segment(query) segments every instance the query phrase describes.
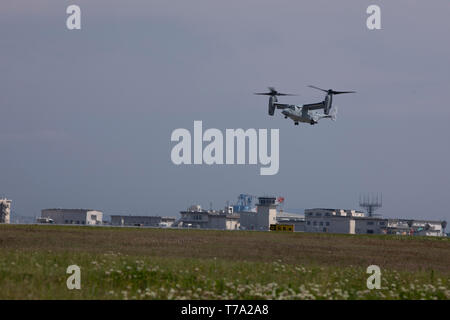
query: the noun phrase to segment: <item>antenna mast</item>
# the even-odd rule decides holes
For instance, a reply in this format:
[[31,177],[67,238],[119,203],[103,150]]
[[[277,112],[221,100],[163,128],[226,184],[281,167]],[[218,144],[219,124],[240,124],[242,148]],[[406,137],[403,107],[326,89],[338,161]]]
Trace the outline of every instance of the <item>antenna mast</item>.
[[372,194],[360,195],[359,200],[359,206],[365,209],[369,217],[372,217],[375,211],[380,208],[382,207],[382,194],[379,195],[378,192],[376,195]]

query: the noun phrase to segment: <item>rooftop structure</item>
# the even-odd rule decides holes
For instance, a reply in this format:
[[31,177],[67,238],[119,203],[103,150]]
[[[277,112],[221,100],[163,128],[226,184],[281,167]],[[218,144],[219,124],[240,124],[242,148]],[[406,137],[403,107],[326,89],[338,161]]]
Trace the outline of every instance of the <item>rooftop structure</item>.
[[340,209],[320,208],[316,208],[312,209],[306,209],[305,212],[305,217],[312,216],[318,216],[316,217],[325,216],[330,216],[351,217],[365,217],[365,214],[366,213],[351,209]]
[[372,195],[368,195],[360,196],[359,205],[361,207],[365,209],[369,217],[373,216],[375,211],[380,208],[382,207],[382,194],[379,196],[377,193],[376,196]]
[[256,197],[256,196],[251,195],[247,194],[239,194],[237,203],[233,206],[233,210],[234,212],[251,211],[255,208],[254,201]]

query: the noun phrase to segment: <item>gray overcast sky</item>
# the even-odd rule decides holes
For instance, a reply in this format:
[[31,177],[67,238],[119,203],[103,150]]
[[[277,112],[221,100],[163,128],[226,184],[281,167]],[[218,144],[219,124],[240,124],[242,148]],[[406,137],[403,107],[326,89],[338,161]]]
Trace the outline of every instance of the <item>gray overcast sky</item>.
[[[234,201],[239,193],[280,195],[286,197],[286,208],[334,207],[358,208],[358,194],[366,192],[383,192],[384,207],[379,212],[389,217],[449,219],[448,198],[450,194],[450,112],[448,95],[450,91],[450,6],[448,0],[422,1],[405,0],[391,1],[280,1],[114,0],[38,1],[2,0],[0,4],[0,106],[2,123],[0,127],[1,169],[0,192],[13,200],[13,213],[36,217],[44,207],[85,207],[98,209],[107,214],[121,213],[178,216],[179,211],[194,203],[221,208],[227,200]],[[280,172],[274,176],[259,176],[259,166],[174,166],[170,160],[170,133],[177,128],[193,129],[193,120],[202,120],[204,128],[280,128]],[[308,84],[340,90],[356,90],[358,94],[335,97],[339,111],[337,123],[324,120],[316,126],[294,125],[279,114],[272,118],[267,115],[267,98],[251,95],[272,85],[283,91],[298,92],[299,97],[285,97],[282,101],[293,103],[310,103],[322,100],[323,93],[307,88]],[[66,6],[77,3],[82,8],[82,31],[66,30]],[[371,4],[380,4],[382,11],[382,31],[369,31],[366,27],[366,8]]]

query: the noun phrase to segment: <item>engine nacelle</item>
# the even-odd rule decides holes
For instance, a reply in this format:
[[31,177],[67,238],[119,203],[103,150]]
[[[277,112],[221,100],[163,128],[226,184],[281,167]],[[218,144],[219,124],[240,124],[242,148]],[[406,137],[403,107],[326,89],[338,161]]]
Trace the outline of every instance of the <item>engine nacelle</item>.
[[328,116],[332,107],[332,102],[333,96],[330,94],[326,96],[324,103],[324,113]]
[[278,101],[276,97],[277,96],[272,96],[269,98],[268,113],[271,116],[273,116],[275,111],[275,107],[274,103]]

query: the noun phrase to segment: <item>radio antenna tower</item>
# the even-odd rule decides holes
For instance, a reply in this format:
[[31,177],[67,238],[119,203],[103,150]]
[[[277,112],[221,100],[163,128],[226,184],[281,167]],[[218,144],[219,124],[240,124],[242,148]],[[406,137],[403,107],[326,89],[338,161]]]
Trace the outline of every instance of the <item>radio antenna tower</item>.
[[375,211],[380,208],[382,207],[382,194],[379,195],[378,192],[376,195],[370,194],[364,195],[360,195],[359,204],[359,206],[365,209],[369,217],[372,217]]

